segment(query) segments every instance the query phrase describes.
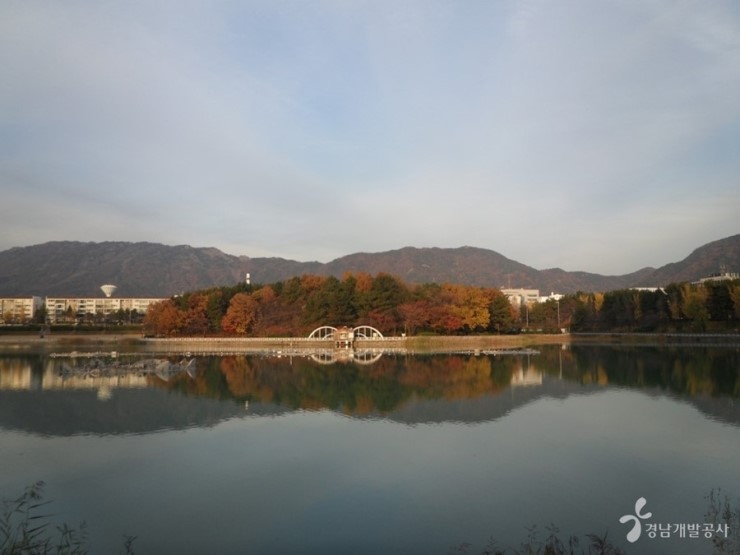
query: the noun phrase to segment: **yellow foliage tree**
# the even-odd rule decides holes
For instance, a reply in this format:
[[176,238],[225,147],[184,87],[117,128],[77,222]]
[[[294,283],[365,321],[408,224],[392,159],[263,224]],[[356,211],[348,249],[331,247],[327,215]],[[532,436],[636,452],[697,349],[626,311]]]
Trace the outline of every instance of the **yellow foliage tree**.
[[730,286],[729,291],[733,304],[735,318],[740,318],[740,284],[735,284]]

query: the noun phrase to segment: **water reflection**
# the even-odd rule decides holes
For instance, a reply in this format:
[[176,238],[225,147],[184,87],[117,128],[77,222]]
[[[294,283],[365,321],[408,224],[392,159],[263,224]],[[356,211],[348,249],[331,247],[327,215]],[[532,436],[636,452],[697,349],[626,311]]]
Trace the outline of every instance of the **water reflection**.
[[362,365],[368,365],[373,364],[379,360],[385,354],[382,350],[360,349],[327,349],[310,355],[310,358],[314,361],[325,365],[334,364],[338,362],[346,363],[351,362]]
[[729,348],[645,348],[576,346],[568,349],[554,346],[525,354],[385,355],[372,354],[331,359],[312,356],[266,356],[246,355],[162,358],[136,356],[65,358],[7,355],[0,358],[0,426],[51,434],[144,432],[155,429],[211,424],[226,418],[277,414],[298,410],[329,410],[358,418],[383,418],[406,423],[454,421],[472,423],[496,419],[522,405],[542,397],[563,398],[614,386],[643,389],[651,395],[666,394],[688,401],[713,418],[738,425],[740,416],[737,400],[740,392],[738,349]]
[[[95,552],[118,552],[122,533],[138,535],[137,551],[148,552],[361,553],[443,553],[464,541],[483,546],[492,534],[504,545],[517,545],[526,534],[525,526],[555,522],[566,534],[605,533],[624,546],[626,530],[618,521],[644,496],[656,522],[703,522],[703,495],[717,484],[736,495],[739,432],[737,349],[610,348],[549,347],[531,355],[387,355],[367,366],[347,360],[327,366],[307,357],[244,356],[155,358],[151,355],[67,359],[16,355],[0,357],[0,461],[9,493],[44,478],[65,522],[88,521]],[[690,539],[641,539],[628,553],[708,553],[706,546]]]

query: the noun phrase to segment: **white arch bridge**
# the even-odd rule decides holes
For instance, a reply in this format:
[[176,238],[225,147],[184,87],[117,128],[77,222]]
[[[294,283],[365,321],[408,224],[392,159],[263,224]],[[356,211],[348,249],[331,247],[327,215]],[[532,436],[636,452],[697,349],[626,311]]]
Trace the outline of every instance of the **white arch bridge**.
[[331,326],[322,326],[315,329],[309,334],[308,339],[311,340],[334,341],[336,347],[344,347],[349,348],[353,346],[356,340],[381,340],[385,338],[380,331],[371,326],[365,325],[352,328],[348,327],[342,327],[338,328]]

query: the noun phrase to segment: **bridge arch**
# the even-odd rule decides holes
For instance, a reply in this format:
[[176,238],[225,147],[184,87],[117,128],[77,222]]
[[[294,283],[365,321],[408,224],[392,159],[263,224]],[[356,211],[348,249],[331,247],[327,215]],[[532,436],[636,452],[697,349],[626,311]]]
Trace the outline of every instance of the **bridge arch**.
[[308,339],[325,340],[330,340],[334,339],[337,328],[330,326],[320,326],[314,330],[309,334]]
[[[383,335],[378,329],[368,325],[363,325],[353,328],[342,328],[342,330],[349,331],[352,338],[355,339],[384,339]],[[330,340],[337,339],[338,328],[331,326],[320,326],[312,331],[309,335],[307,339],[316,340]]]
[[377,329],[371,326],[365,325],[354,328],[354,337],[357,339],[383,339],[384,337],[381,332]]

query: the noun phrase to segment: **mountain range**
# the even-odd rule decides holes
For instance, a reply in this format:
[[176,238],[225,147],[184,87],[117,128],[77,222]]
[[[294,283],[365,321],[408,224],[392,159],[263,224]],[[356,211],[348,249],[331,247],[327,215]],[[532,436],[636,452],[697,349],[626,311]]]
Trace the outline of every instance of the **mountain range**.
[[0,252],[0,296],[102,296],[99,286],[109,283],[117,285],[116,296],[166,297],[186,291],[238,283],[250,272],[252,283],[270,283],[305,274],[342,276],[345,272],[387,273],[395,275],[409,283],[446,282],[489,287],[535,288],[543,292],[573,293],[579,291],[603,291],[641,286],[664,286],[672,282],[693,281],[725,268],[729,271],[740,270],[740,234],[709,243],[696,249],[683,260],[657,268],[647,267],[625,275],[611,276],[555,268],[539,270],[508,258],[495,251],[467,246],[456,248],[422,248],[408,247],[380,253],[354,253],[325,263],[296,261],[279,258],[254,258],[230,255],[214,248],[196,248],[184,245],[172,246],[146,242],[86,242],[56,241],[25,247],[16,247]]

